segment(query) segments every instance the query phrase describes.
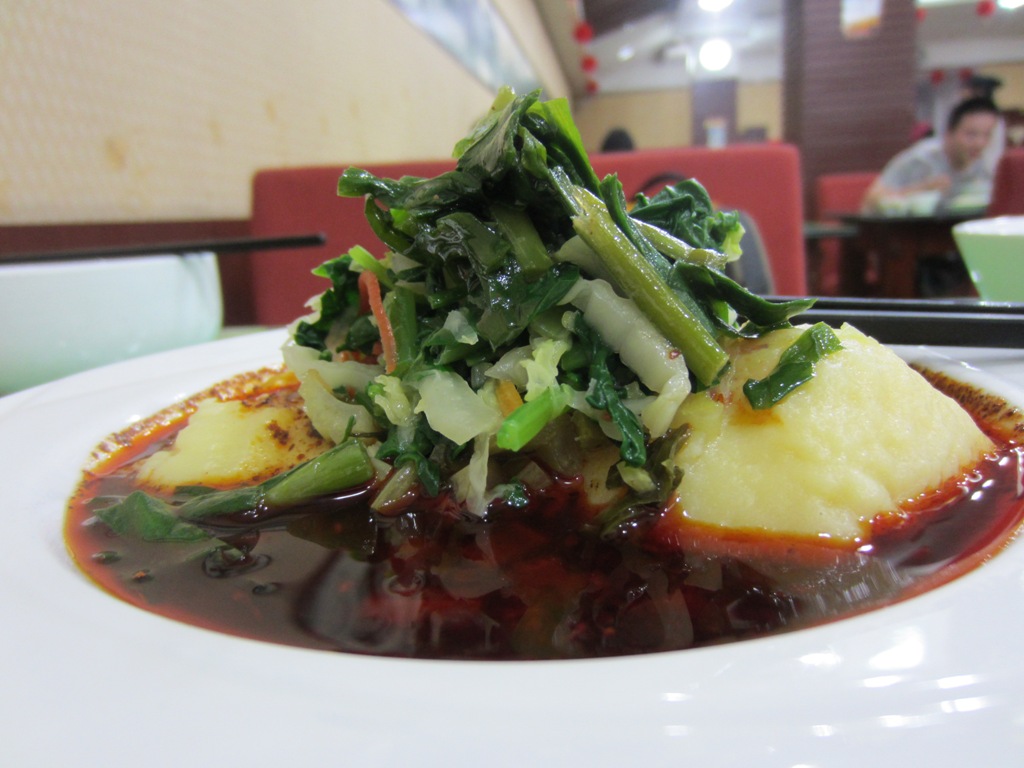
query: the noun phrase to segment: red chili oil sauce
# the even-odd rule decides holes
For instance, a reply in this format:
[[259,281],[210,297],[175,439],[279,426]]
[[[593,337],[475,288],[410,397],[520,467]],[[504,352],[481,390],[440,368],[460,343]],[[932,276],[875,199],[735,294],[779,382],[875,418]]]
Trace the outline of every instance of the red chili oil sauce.
[[605,538],[590,530],[593,517],[577,481],[563,478],[532,494],[527,507],[494,505],[486,519],[466,519],[447,498],[437,499],[384,519],[368,509],[368,491],[358,490],[262,522],[256,531],[251,515],[219,519],[213,527],[217,536],[245,553],[244,559],[230,561],[209,545],[153,544],[117,537],[91,516],[92,500],[131,492],[131,461],[173,438],[173,428],[139,430],[96,471],[88,472],[69,509],[65,534],[69,549],[84,572],[108,592],[142,608],[187,623],[235,635],[308,648],[391,656],[452,659],[530,659],[614,656],[699,647],[799,629],[887,605],[950,580],[998,551],[1019,528],[1024,511],[1021,489],[1024,466],[1018,411],[1008,431],[1005,408],[982,423],[1003,447],[965,479],[929,495],[903,523],[877,528],[869,545],[854,551],[745,537],[715,538],[680,527],[680,515],[653,510]]

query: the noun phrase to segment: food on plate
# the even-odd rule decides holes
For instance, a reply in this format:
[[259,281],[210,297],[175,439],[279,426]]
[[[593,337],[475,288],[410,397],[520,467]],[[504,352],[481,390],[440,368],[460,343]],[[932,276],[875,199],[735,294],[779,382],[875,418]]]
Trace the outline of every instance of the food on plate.
[[702,186],[692,179],[630,202],[615,175],[597,179],[564,103],[502,90],[489,113],[455,149],[457,168],[433,179],[384,179],[352,167],[339,180],[339,195],[361,198],[382,249],[353,248],[315,270],[329,285],[288,331],[281,369],[242,374],[138,424],[99,447],[68,513],[67,538],[76,560],[102,587],[138,605],[203,626],[293,645],[375,654],[451,658],[533,658],[598,656],[687,648],[799,628],[883,605],[950,578],[999,548],[1020,521],[1020,419],[1006,404],[927,379],[855,328],[798,322],[813,300],[770,301],[749,292],[723,274],[743,232],[734,213],[715,210]]
[[814,378],[770,409],[755,412],[742,392],[745,382],[764,379],[775,368],[781,352],[799,335],[800,329],[783,329],[756,340],[736,340],[730,370],[703,396],[690,397],[677,416],[690,427],[676,460],[683,472],[675,504],[687,519],[714,526],[810,537],[827,537],[836,542],[863,542],[871,539],[870,526],[887,516],[900,516],[906,502],[977,465],[994,445],[961,406],[932,387],[894,353],[848,325],[835,332],[843,348],[817,362]]
[[172,446],[153,453],[140,461],[137,476],[140,486],[155,491],[168,493],[183,485],[199,485],[222,488],[269,478],[322,453],[330,447],[330,442],[316,431],[295,405],[299,399],[297,391],[279,390],[256,397],[222,400],[211,398],[200,401],[189,418],[187,427],[178,433]]

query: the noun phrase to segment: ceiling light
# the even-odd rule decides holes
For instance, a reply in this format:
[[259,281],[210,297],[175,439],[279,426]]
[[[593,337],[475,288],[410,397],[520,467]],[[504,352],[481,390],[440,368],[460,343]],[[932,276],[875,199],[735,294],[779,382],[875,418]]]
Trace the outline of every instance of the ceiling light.
[[636,54],[635,48],[630,45],[624,45],[619,48],[616,54],[617,60],[625,62],[634,58]]
[[699,49],[698,58],[701,65],[705,70],[712,71],[719,71],[725,68],[730,63],[732,56],[732,47],[729,42],[723,39],[712,39],[703,43]]
[[1013,10],[1024,6],[1024,0],[997,0],[997,5],[1002,8],[1008,10]]
[[698,4],[701,9],[708,12],[719,12],[731,5],[732,0],[699,0]]

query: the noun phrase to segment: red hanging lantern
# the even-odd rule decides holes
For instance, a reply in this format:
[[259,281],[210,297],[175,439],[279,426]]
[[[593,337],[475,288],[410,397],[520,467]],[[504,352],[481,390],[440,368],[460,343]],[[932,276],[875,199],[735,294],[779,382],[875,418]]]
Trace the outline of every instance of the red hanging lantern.
[[945,79],[945,71],[938,69],[931,71],[930,76],[930,81],[932,85],[938,85],[942,83]]
[[585,21],[581,20],[575,26],[573,30],[573,36],[576,41],[580,43],[588,43],[593,39],[594,33],[592,25]]
[[994,0],[979,0],[976,6],[976,12],[979,17],[988,17],[994,14],[996,10],[996,4]]
[[587,94],[592,95],[596,94],[599,90],[599,86],[597,82],[592,79],[588,79],[585,86]]
[[580,65],[582,70],[585,72],[590,73],[594,72],[598,67],[598,61],[596,57],[587,53],[581,59]]
[[923,22],[927,16],[927,9],[923,7],[917,7],[915,13],[917,22]]
[[961,83],[968,83],[974,76],[974,70],[970,68],[963,68],[959,70],[958,76]]

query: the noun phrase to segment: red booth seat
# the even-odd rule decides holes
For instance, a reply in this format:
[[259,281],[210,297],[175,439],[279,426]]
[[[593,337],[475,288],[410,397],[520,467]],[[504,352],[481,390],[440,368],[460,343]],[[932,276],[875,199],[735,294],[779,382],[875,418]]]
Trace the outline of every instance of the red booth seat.
[[[288,323],[306,312],[305,304],[311,297],[323,292],[329,283],[311,274],[311,270],[328,259],[341,255],[357,244],[380,256],[379,241],[363,215],[363,200],[338,197],[337,191],[338,180],[346,165],[325,166],[278,168],[258,171],[254,176],[251,227],[254,238],[319,232],[326,236],[326,244],[320,247],[257,252],[251,256],[251,281],[255,322],[262,325],[279,325]],[[454,159],[403,163],[357,165],[379,176],[398,177],[405,175],[432,177],[455,167]]]
[[[841,214],[856,214],[861,211],[863,197],[878,175],[874,170],[824,174],[817,177],[814,187],[814,198],[815,216],[822,223],[835,223]],[[812,292],[827,295],[838,293],[841,243],[836,238],[823,238],[816,242],[817,261]]]
[[[629,198],[642,189],[649,178],[664,174],[680,174],[697,178],[708,190],[715,203],[725,209],[743,209],[756,223],[763,241],[778,294],[805,295],[806,285],[802,231],[803,212],[799,157],[795,148],[788,145],[749,145],[721,149],[693,148],[665,149],[592,155],[591,160],[599,176],[617,172]],[[286,323],[303,314],[306,300],[325,289],[326,282],[309,274],[314,267],[360,243],[376,254],[381,249],[364,217],[362,200],[336,197],[337,182],[346,165],[262,169],[253,177],[252,234],[257,237],[323,232],[327,238],[326,246],[314,248],[253,253],[251,273],[255,322],[271,326]],[[453,159],[383,164],[355,164],[377,175],[395,178],[406,175],[430,177],[455,167]]]
[[835,219],[839,214],[855,213],[860,212],[864,195],[879,174],[874,171],[850,172],[824,174],[818,177],[815,184],[815,199],[816,215],[820,221]]

